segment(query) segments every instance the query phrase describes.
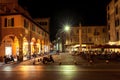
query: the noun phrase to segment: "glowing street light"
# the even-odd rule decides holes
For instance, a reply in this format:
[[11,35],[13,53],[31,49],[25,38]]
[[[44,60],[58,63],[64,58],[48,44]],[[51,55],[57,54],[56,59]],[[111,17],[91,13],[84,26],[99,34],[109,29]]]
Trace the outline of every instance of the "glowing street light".
[[65,31],[69,31],[70,30],[70,26],[68,25],[65,26]]
[[[57,48],[59,49],[57,50],[65,51],[65,44],[68,43],[69,43],[68,40],[70,41],[70,25],[66,24],[62,26],[64,27],[60,29],[59,29],[56,35],[58,43]],[[61,47],[62,45],[62,49]],[[64,34],[64,35],[63,36],[63,34]],[[69,36],[66,36],[67,35]],[[66,39],[67,39],[67,40],[66,41]]]

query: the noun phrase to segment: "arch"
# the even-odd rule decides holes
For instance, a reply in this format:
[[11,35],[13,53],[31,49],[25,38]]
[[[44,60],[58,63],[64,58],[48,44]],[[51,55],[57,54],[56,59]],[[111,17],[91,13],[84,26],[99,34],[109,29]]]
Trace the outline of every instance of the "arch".
[[31,55],[33,55],[33,53],[36,53],[36,38],[33,37],[31,40]]
[[10,38],[13,42],[14,40],[15,35],[11,34],[10,35],[6,35],[2,40],[3,43],[6,39]]
[[19,47],[18,49],[19,45],[18,40],[17,36],[16,36],[12,34],[8,35],[6,35],[2,40],[1,49],[2,47],[1,52],[2,53],[0,54],[9,56],[12,55],[16,55],[18,51]]
[[28,53],[29,50],[29,47],[27,38],[25,37],[23,37],[23,56],[27,57],[25,56],[29,55],[29,51]]
[[41,48],[40,39],[37,39],[36,48],[36,53],[39,54],[41,53]]

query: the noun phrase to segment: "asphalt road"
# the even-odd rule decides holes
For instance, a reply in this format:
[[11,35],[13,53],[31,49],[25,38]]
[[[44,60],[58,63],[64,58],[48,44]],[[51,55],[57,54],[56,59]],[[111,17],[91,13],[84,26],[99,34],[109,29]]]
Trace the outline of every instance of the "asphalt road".
[[78,65],[46,65],[42,66],[38,65],[27,65],[29,66],[25,65],[26,66],[20,65],[10,65],[6,66],[2,66],[0,69],[0,80],[119,80],[120,78],[120,69],[118,68],[104,67],[106,68],[101,67],[95,68],[95,66],[89,66],[85,67]]
[[[0,80],[120,80],[120,64],[119,62],[115,63],[108,63],[108,64],[104,62],[100,63],[92,63],[92,64],[84,60],[78,56],[72,56],[68,54],[62,54],[58,55],[54,55],[55,63],[45,64],[43,64],[38,62],[37,61],[35,65],[32,64],[33,60],[25,61],[21,63],[10,64],[2,65],[0,67]],[[78,64],[73,63],[75,62],[76,60]],[[63,62],[62,63],[60,66],[59,62]]]

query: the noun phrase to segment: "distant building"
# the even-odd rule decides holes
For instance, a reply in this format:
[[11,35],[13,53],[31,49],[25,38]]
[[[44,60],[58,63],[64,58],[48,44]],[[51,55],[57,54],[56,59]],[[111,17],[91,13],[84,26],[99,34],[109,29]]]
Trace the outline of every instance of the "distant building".
[[36,18],[34,19],[39,25],[40,23],[41,27],[45,29],[46,30],[48,31],[46,32],[49,32],[50,20],[50,18]]
[[[82,31],[81,29],[82,33],[81,34],[82,38],[81,36],[82,42],[82,44],[87,44],[98,45],[102,45],[106,43],[106,35],[107,37],[106,32],[106,26],[80,26],[82,27]],[[72,44],[76,44],[79,43],[79,36],[78,38],[79,34],[79,31],[80,27],[71,27],[70,34],[70,38],[69,42],[72,46]]]
[[[80,27],[78,26],[74,27],[70,27],[70,30],[69,31],[64,33],[64,35],[62,34],[61,38],[63,43],[62,44],[66,46],[64,48],[68,51],[72,50],[72,48],[77,47],[81,46],[80,45],[80,41],[79,43],[80,39],[79,41],[80,38],[82,42],[82,47],[84,47],[83,50],[84,48],[88,50],[88,48],[89,48],[94,45],[102,45],[106,44],[108,39],[106,38],[108,38],[107,35],[107,31],[106,26],[81,26],[81,32],[82,30],[81,34],[81,38],[78,36],[80,36],[79,33]],[[64,47],[61,47],[61,45],[60,40],[57,40],[59,44],[59,47],[62,48]]]
[[50,50],[50,42],[48,29],[44,28],[39,24],[32,19],[27,10],[23,9],[18,3],[17,0],[0,0],[0,56],[5,56],[9,57],[11,55],[15,56],[19,56],[19,60],[21,61],[34,54],[41,54],[48,53]]
[[29,17],[31,17],[28,11],[26,10],[18,4],[18,0],[0,0],[0,13],[6,13],[4,14],[15,13],[21,13]]

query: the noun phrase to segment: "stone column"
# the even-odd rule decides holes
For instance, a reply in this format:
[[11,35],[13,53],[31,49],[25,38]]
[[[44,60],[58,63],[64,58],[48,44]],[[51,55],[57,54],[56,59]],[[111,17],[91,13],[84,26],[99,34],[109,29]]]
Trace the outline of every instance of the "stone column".
[[19,50],[18,61],[22,62],[23,60],[23,38],[21,34],[19,37]]

